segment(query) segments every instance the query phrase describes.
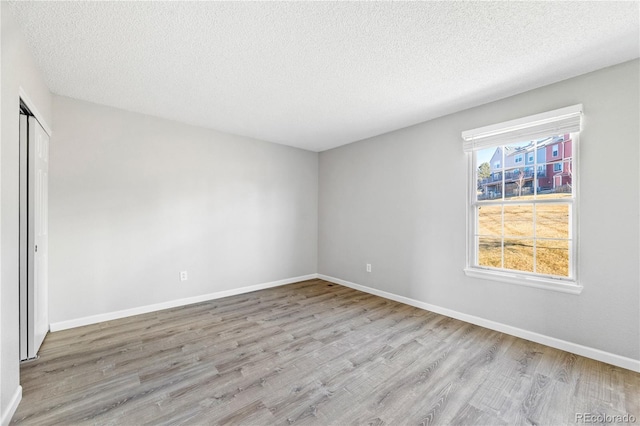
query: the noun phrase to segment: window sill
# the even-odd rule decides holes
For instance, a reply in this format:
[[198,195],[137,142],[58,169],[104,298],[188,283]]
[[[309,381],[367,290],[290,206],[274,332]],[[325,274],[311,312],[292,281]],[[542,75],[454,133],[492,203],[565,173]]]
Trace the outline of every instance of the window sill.
[[553,291],[578,295],[582,292],[583,286],[579,285],[575,282],[549,278],[545,278],[521,275],[513,273],[489,270],[473,268],[465,268],[464,271],[467,276],[495,281],[499,281],[519,285]]

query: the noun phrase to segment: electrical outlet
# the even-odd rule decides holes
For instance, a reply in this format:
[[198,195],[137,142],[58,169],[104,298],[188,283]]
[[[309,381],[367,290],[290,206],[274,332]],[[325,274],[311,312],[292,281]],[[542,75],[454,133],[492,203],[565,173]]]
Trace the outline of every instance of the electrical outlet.
[[181,271],[180,274],[180,281],[184,281],[188,280],[188,275],[187,271]]
[[366,264],[366,271],[370,273],[372,269],[371,266],[371,264]]

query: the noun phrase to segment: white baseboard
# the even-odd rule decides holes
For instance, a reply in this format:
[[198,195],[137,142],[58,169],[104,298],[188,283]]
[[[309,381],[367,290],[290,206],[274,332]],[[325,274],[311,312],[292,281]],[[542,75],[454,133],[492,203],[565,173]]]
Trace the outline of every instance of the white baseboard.
[[[467,314],[391,293],[322,274],[310,274],[303,276],[296,277],[203,295],[180,299],[118,311],[79,318],[50,324],[50,330],[53,332],[97,323],[152,312],[250,292],[317,278],[409,305],[514,336],[617,366],[634,371],[640,372],[640,361],[559,339]],[[14,410],[21,399],[21,387],[20,392]]]
[[197,296],[185,298],[123,310],[52,323],[49,330],[53,332],[97,323],[167,309],[192,304],[226,297],[289,284],[312,279],[318,278],[318,274],[308,274],[310,275],[301,276],[270,282],[228,290]]
[[318,273],[318,278],[388,299],[453,318],[541,344],[603,362],[634,371],[640,372],[640,360],[625,357],[600,350],[544,335],[460,312],[390,293]]
[[12,418],[15,413],[22,398],[22,386],[18,386],[7,408],[0,419],[0,426],[8,426]]

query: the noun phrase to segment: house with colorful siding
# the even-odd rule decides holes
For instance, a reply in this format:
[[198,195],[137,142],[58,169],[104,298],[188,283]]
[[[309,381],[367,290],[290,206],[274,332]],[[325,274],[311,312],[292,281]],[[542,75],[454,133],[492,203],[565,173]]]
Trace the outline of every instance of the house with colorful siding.
[[539,186],[544,189],[557,189],[571,185],[572,171],[572,141],[568,133],[562,136],[554,137],[552,141],[546,145],[546,151],[547,163],[545,167],[546,175],[545,179],[540,179]]
[[497,147],[489,163],[491,172],[490,177],[478,180],[479,199],[488,199],[500,197],[503,191],[503,183],[506,196],[512,196],[532,194],[536,184],[538,193],[554,191],[571,185],[572,157],[572,142],[569,134],[533,141],[526,145]]

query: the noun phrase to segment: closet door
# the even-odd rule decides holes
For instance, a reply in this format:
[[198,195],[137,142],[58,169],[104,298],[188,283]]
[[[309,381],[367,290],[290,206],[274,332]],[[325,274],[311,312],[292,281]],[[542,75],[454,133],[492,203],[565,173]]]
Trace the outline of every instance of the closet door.
[[34,117],[29,117],[28,170],[28,229],[28,246],[30,251],[28,273],[28,321],[29,325],[28,348],[29,359],[35,357],[49,329],[48,312],[48,177],[49,137],[42,127]]

